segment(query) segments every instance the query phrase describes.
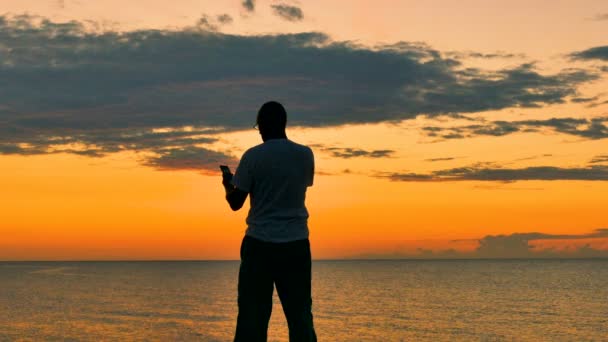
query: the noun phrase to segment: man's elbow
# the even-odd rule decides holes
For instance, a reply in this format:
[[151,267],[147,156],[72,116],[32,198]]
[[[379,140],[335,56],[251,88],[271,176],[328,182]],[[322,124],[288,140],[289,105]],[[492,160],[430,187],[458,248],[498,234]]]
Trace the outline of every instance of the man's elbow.
[[233,211],[237,211],[242,208],[246,199],[247,195],[248,194],[237,189],[235,189],[235,190],[227,195],[226,198],[230,206],[230,207]]
[[232,210],[233,211],[237,211],[241,209],[243,205],[243,204],[234,203],[230,203],[230,207]]

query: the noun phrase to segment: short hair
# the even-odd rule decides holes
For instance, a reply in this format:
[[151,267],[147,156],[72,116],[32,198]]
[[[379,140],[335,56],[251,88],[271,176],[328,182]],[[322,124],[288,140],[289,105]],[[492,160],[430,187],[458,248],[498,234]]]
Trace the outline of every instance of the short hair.
[[257,116],[256,122],[260,127],[264,127],[265,130],[274,131],[281,131],[285,129],[287,120],[287,115],[284,107],[278,102],[274,101],[270,101],[263,104],[259,110]]

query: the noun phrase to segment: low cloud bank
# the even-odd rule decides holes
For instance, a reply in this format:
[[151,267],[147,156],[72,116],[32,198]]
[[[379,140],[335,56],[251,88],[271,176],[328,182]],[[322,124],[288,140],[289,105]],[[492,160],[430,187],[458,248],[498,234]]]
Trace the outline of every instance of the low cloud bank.
[[[516,233],[504,235],[488,235],[478,240],[478,247],[472,251],[460,251],[453,249],[435,251],[419,247],[415,252],[398,252],[386,254],[369,254],[353,256],[355,258],[389,258],[400,259],[404,258],[419,259],[494,259],[565,258],[608,258],[608,242],[604,244],[607,248],[594,248],[589,241],[596,240],[600,241],[608,239],[608,229],[602,228],[587,234],[550,234],[534,232],[526,233]],[[566,245],[560,248],[555,247],[545,248],[540,248],[535,244],[548,240],[559,240]],[[576,243],[577,240],[585,240],[584,244]]]

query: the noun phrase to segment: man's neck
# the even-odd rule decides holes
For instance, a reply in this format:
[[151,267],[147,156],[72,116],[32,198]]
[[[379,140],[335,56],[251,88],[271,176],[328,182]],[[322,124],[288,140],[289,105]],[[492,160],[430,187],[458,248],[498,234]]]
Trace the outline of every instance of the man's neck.
[[269,140],[280,139],[287,139],[287,137],[285,133],[283,132],[284,133],[265,135],[263,135],[262,138],[264,142]]

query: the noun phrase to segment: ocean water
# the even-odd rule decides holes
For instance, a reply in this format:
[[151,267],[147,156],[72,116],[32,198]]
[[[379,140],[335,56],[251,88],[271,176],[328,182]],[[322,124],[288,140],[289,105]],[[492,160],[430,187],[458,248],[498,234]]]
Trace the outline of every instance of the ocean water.
[[[608,341],[608,260],[514,260],[492,261],[484,260],[421,261],[313,261],[313,313],[319,341]],[[181,261],[177,262],[0,262],[0,341],[231,341],[235,329],[238,262]],[[287,341],[287,326],[275,291],[274,306],[269,331],[269,341]]]

